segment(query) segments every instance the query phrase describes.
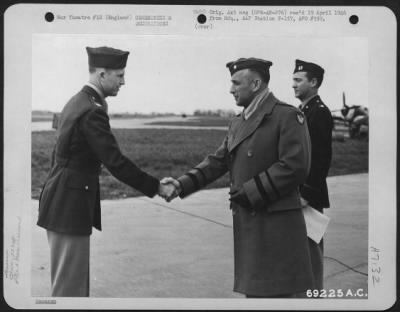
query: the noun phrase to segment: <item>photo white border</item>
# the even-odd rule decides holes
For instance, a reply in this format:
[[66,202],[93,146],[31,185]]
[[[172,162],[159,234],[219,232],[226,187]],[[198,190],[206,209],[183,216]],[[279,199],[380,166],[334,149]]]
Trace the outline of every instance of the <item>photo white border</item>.
[[[396,151],[397,147],[396,90],[397,86],[396,65],[396,35],[397,23],[393,12],[385,7],[345,7],[348,15],[355,14],[368,22],[350,30],[342,17],[332,18],[317,27],[295,25],[281,26],[278,30],[265,27],[261,33],[266,36],[332,36],[356,36],[369,39],[369,88],[368,93],[370,117],[369,174],[369,246],[380,249],[379,266],[381,270],[379,274],[380,282],[376,287],[372,287],[372,266],[369,267],[369,286],[368,299],[325,299],[321,300],[295,299],[291,300],[263,299],[256,301],[244,299],[194,299],[130,298],[124,299],[102,298],[57,298],[56,305],[37,305],[31,296],[30,273],[31,246],[30,242],[31,178],[31,149],[32,35],[40,33],[81,34],[122,34],[126,33],[162,35],[171,34],[203,37],[222,36],[226,31],[245,36],[254,35],[254,27],[251,23],[223,24],[206,31],[196,29],[195,10],[218,9],[218,6],[167,6],[123,5],[72,5],[50,4],[18,4],[8,8],[4,16],[4,170],[4,251],[13,249],[18,253],[18,283],[4,277],[4,296],[7,303],[14,308],[53,309],[63,308],[76,309],[80,308],[123,309],[247,309],[324,309],[348,310],[353,309],[387,309],[396,301]],[[105,14],[126,15],[128,11],[135,15],[171,15],[172,19],[168,27],[137,27],[124,21],[103,26],[99,23],[85,22],[47,23],[43,17],[46,12],[81,15]],[[369,257],[370,264],[375,255],[370,250]],[[5,265],[9,263],[4,252]],[[220,6],[223,11],[227,6]]]

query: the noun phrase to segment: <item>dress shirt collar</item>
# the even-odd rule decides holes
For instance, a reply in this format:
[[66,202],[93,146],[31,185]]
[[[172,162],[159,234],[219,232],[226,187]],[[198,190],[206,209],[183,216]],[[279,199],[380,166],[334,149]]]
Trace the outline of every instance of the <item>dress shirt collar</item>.
[[302,110],[305,106],[306,104],[310,102],[310,100],[319,95],[318,94],[318,93],[315,94],[309,97],[302,101],[302,103],[301,103],[299,108]]

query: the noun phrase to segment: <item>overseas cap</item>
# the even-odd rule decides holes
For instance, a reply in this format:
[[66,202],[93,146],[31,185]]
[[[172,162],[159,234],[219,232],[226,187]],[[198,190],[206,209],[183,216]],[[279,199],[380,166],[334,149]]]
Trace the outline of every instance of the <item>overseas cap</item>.
[[94,67],[106,68],[111,69],[122,69],[126,67],[127,60],[129,53],[128,51],[124,51],[116,49],[109,47],[104,46],[95,48],[87,47],[86,48],[88,55],[88,60],[89,66]]
[[300,60],[297,59],[295,62],[295,66],[294,73],[299,72],[303,72],[301,71],[313,73],[314,75],[318,77],[322,77],[324,73],[324,69],[320,66],[314,63],[307,62]]
[[256,71],[262,75],[268,75],[269,78],[269,68],[273,63],[269,61],[261,59],[255,58],[239,58],[238,60],[227,63],[226,66],[229,70],[231,74],[232,75],[238,71],[242,70],[243,69],[252,69]]

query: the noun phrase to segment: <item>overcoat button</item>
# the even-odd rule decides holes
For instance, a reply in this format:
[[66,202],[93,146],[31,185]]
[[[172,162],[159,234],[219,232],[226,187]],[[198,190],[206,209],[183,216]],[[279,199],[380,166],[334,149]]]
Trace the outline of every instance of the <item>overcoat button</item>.
[[89,188],[87,184],[85,187],[85,190],[88,190]]
[[252,157],[253,153],[252,151],[248,151],[247,155],[249,156],[247,157]]

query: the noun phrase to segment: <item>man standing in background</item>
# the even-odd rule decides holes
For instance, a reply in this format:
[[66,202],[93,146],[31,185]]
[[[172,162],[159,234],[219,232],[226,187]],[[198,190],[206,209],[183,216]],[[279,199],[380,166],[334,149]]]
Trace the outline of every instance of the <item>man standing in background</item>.
[[[304,113],[306,118],[311,140],[311,166],[309,174],[305,183],[299,187],[304,207],[310,206],[323,214],[323,208],[330,208],[327,184],[326,180],[330,166],[332,157],[332,141],[333,119],[330,111],[327,106],[323,103],[318,93],[319,88],[323,80],[324,73],[324,69],[317,64],[296,60],[293,76],[293,87],[295,95],[301,102],[299,107]],[[315,288],[320,290],[323,289],[323,240],[318,244],[309,238],[310,249],[314,279]]]
[[102,164],[119,180],[151,197],[157,194],[166,198],[174,188],[159,184],[159,180],[141,170],[122,153],[114,136],[111,132],[105,97],[117,95],[121,86],[125,84],[124,74],[129,52],[107,47],[92,48],[87,47],[89,62],[89,83],[82,90],[72,97],[62,110],[59,120],[53,164],[42,191],[39,201],[39,215],[37,225],[46,229],[50,248],[51,282],[52,296],[61,297],[89,297],[89,272],[90,237],[93,227],[101,231],[101,221],[99,176]]

